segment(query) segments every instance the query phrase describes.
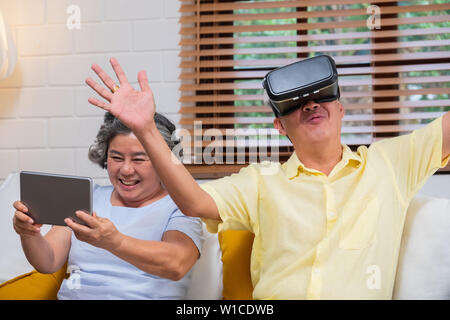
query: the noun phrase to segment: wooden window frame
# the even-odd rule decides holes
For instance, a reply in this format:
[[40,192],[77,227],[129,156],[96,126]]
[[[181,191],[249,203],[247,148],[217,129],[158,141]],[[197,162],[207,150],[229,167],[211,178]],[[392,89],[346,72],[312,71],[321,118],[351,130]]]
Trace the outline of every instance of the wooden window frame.
[[[233,49],[233,30],[240,29],[233,26],[233,9],[251,7],[253,3],[231,0],[180,0],[182,4],[180,22],[182,39],[180,43],[183,46],[194,44],[195,50],[182,49],[180,55],[182,59],[186,56],[195,57],[190,61],[182,61],[180,67],[184,70],[189,67],[198,70],[192,78],[194,84],[182,82],[180,89],[182,95],[180,112],[182,116],[180,124],[192,132],[193,118],[203,120],[203,130],[212,129],[231,129],[237,120],[231,111],[238,111],[243,108],[236,108],[231,98],[234,94],[231,83],[241,78],[234,76],[238,74],[234,68],[233,52],[246,51]],[[403,125],[399,122],[409,117],[400,113],[402,108],[426,106],[426,102],[400,101],[399,97],[408,94],[407,90],[401,90],[400,85],[412,80],[400,78],[400,73],[415,69],[440,68],[449,69],[450,63],[449,55],[445,56],[445,52],[429,53],[415,53],[408,55],[399,52],[399,48],[406,48],[413,43],[398,40],[398,37],[423,33],[433,33],[433,30],[400,30],[397,26],[409,22],[418,23],[422,21],[449,21],[449,16],[435,15],[428,17],[406,18],[398,17],[398,13],[423,9],[418,7],[398,6],[399,1],[380,0],[372,3],[380,7],[381,11],[382,29],[370,31],[370,44],[364,47],[370,48],[370,56],[341,57],[337,64],[338,68],[344,77],[347,72],[360,73],[369,73],[371,77],[372,91],[371,116],[357,115],[352,117],[356,121],[371,120],[374,128],[371,132],[374,139],[379,139],[409,132],[418,126]],[[296,21],[297,25],[303,24],[304,28],[298,27],[297,32],[297,58],[305,58],[315,47],[308,47],[308,41],[321,36],[308,36],[309,24],[305,24],[308,20],[307,16],[313,16],[319,13],[306,11],[308,7],[318,3],[307,0],[305,1],[280,1],[284,5],[294,5],[297,11],[289,16],[297,16]],[[249,149],[245,149],[246,162],[235,164],[206,164],[199,162],[184,164],[195,178],[206,179],[222,177],[238,171],[248,165]],[[256,66],[244,76],[242,71],[240,77],[262,77],[269,69]],[[280,162],[284,162],[294,150],[292,146],[280,146]],[[365,2],[354,0],[335,0],[320,3],[356,4]],[[194,150],[194,159],[197,152],[201,157],[206,143],[199,143]],[[202,33],[201,28],[220,28],[223,32]],[[195,38],[187,41],[183,38],[188,29],[190,33],[195,29]],[[434,9],[444,8],[449,10],[450,6],[445,4],[428,7]],[[259,2],[258,7],[270,7],[276,4]],[[424,89],[416,92],[444,92],[439,90]],[[450,105],[439,101],[432,105],[447,107]],[[193,5],[197,11],[193,17],[184,13],[193,11]],[[182,72],[180,79],[184,82],[188,73]],[[268,112],[268,107],[260,107],[253,109]],[[450,172],[450,166],[438,172]],[[354,150],[359,144],[348,144]],[[185,23],[192,23],[194,27],[185,27]],[[210,74],[210,78],[202,78],[205,74]],[[195,102],[193,107],[184,104]],[[197,108],[203,108],[200,113],[196,113]],[[361,25],[361,21],[356,21],[354,25]],[[422,77],[423,81],[431,81],[426,77]],[[229,73],[221,78],[213,75],[223,75]],[[413,112],[413,116],[422,116]],[[336,14],[328,12],[324,15]],[[191,95],[185,95],[190,90]],[[371,130],[363,127],[361,130]],[[394,107],[388,108],[391,103]]]

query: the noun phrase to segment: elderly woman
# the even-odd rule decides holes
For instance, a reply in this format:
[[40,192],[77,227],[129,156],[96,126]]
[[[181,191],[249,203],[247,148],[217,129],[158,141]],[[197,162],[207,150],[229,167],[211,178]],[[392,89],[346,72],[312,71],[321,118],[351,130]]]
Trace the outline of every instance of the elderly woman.
[[[160,180],[142,145],[130,130],[111,114],[106,112],[103,124],[98,133],[96,143],[89,149],[89,159],[107,170],[112,186],[94,186],[94,212],[92,216],[80,211],[75,214],[88,225],[86,226],[76,223],[70,219],[65,220],[68,227],[53,226],[45,236],[40,235],[40,225],[36,225],[28,215],[26,206],[18,200],[14,204],[16,211],[13,220],[14,229],[20,236],[23,248],[28,261],[41,273],[53,273],[60,269],[67,260],[71,276],[62,283],[58,293],[58,299],[182,299],[185,295],[190,275],[189,271],[199,257],[202,240],[202,227],[200,221],[194,218],[184,216],[173,202]],[[157,114],[155,118],[159,130],[171,149],[176,145],[171,139],[175,126],[162,115]]]

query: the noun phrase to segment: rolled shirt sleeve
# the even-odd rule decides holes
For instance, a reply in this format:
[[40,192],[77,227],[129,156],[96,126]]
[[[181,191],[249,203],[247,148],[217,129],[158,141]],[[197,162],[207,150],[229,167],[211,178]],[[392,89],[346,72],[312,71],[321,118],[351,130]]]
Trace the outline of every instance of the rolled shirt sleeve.
[[399,191],[405,200],[410,200],[432,174],[440,168],[445,167],[450,159],[448,157],[442,161],[442,116],[420,129],[416,130],[409,134],[391,139],[387,139],[374,143],[372,146],[378,150],[390,167],[391,171],[394,176],[398,186]]
[[203,234],[203,228],[201,222],[199,218],[190,217],[186,216],[177,208],[171,215],[165,230],[166,231],[172,230],[181,232],[187,235],[194,243],[198,249],[200,254],[201,254],[202,247],[204,239]]
[[221,220],[202,219],[205,223],[209,232],[216,232],[227,229],[253,231],[253,224],[257,213],[258,199],[258,176],[257,172],[258,168],[254,165],[249,165],[248,167],[241,169],[239,173],[226,177],[205,183],[201,184],[201,188],[207,192],[213,199],[217,206]]

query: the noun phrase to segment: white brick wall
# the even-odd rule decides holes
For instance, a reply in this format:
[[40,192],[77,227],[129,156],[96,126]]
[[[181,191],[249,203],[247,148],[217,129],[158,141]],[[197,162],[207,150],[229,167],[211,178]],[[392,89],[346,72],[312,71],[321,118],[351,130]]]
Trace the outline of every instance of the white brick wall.
[[[98,183],[107,183],[107,173],[87,160],[87,149],[93,142],[103,118],[103,111],[90,105],[86,100],[95,94],[84,83],[86,76],[96,77],[90,68],[93,63],[97,63],[113,75],[112,70],[108,62],[111,56],[115,56],[123,66],[131,83],[137,88],[137,74],[139,70],[146,70],[151,85],[154,91],[158,112],[162,112],[174,121],[178,121],[179,95],[178,91],[179,81],[178,34],[179,0],[0,0],[0,9],[8,22],[18,51],[18,61],[14,73],[7,79],[0,81],[0,184],[12,171],[29,170],[90,176]],[[77,5],[80,9],[81,29],[69,30],[66,25],[69,14],[66,9],[71,5]]]
[[59,24],[57,25],[48,25],[30,26],[18,27],[17,30],[17,43],[16,41],[17,48],[21,56],[51,55],[66,54],[71,54],[73,47],[73,34],[65,25]]

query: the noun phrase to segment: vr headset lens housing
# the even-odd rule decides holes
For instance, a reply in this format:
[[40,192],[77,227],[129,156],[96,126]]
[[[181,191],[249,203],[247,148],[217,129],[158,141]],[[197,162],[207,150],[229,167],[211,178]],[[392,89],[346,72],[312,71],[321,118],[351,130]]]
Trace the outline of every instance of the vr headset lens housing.
[[263,86],[270,105],[277,116],[284,116],[304,106],[309,100],[313,100],[317,102],[326,102],[338,99],[340,95],[338,84],[338,77],[334,61],[332,58],[326,55],[319,56],[307,59],[273,70],[266,75],[263,82]]

